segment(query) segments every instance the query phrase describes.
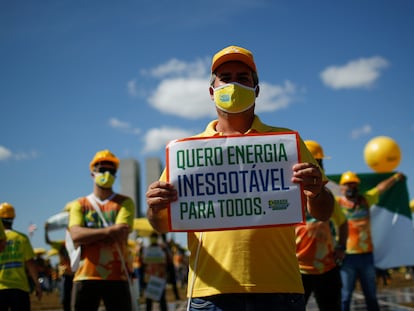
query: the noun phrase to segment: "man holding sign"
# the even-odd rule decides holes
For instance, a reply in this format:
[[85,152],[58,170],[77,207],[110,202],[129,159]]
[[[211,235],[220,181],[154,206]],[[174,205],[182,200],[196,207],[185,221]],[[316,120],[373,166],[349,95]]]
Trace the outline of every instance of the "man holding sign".
[[[215,103],[218,118],[207,125],[206,130],[192,139],[197,147],[180,146],[181,141],[170,143],[166,169],[160,179],[150,185],[146,194],[148,207],[147,216],[153,227],[159,232],[182,231],[185,225],[172,221],[177,214],[188,222],[200,219],[210,224],[200,223],[200,229],[188,227],[188,248],[191,252],[188,288],[189,310],[305,310],[303,288],[296,253],[294,223],[303,222],[303,207],[316,219],[327,220],[331,216],[334,199],[324,186],[328,180],[298,135],[292,138],[293,130],[264,125],[255,113],[255,99],[259,93],[257,69],[251,52],[241,47],[229,46],[218,52],[212,59],[210,96]],[[243,222],[236,223],[223,221],[237,215],[237,205],[241,218],[250,215],[253,222],[250,226]],[[282,215],[288,210],[300,211],[301,217],[286,215],[283,222],[273,215]],[[181,155],[190,154],[196,162],[182,161]],[[262,221],[272,214],[274,219],[271,224]],[[217,228],[211,219],[223,222]],[[200,171],[186,170],[199,165]],[[262,193],[271,194],[271,200]],[[205,139],[206,146],[200,144]],[[223,163],[224,168],[217,169]]]

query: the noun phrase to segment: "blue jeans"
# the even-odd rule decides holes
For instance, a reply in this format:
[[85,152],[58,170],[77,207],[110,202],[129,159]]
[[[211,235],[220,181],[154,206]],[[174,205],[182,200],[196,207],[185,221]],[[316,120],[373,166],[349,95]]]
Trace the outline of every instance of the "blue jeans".
[[362,254],[347,254],[342,264],[341,270],[342,288],[342,311],[349,311],[353,292],[355,288],[357,278],[359,279],[365,299],[367,310],[371,311],[375,311],[379,310],[376,291],[376,274],[373,257],[373,253],[366,253]]
[[192,298],[191,301],[189,311],[232,311],[236,310],[241,311],[258,311],[267,310],[290,311],[305,311],[305,302],[303,294],[273,293],[266,293],[260,294],[249,293],[245,294],[223,294],[198,298]]

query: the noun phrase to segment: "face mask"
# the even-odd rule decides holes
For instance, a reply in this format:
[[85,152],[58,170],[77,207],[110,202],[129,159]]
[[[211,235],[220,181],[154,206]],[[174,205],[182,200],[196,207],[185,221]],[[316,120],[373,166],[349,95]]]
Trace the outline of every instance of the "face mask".
[[350,188],[345,191],[345,195],[347,198],[351,198],[352,199],[357,197],[358,193],[358,189],[356,188]]
[[256,88],[251,88],[238,83],[229,83],[216,88],[214,88],[214,101],[217,107],[222,110],[229,113],[239,113],[245,111],[251,107],[252,107],[255,102],[256,94]]
[[95,183],[99,186],[103,188],[111,188],[115,181],[115,176],[113,175],[108,171],[107,171],[103,173],[95,173],[94,178]]

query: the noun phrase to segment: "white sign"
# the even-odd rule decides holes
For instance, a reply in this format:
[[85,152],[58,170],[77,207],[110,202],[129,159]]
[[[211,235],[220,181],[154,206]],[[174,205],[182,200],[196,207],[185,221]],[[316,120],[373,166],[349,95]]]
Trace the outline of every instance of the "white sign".
[[293,172],[291,167],[300,161],[298,153],[298,135],[295,131],[287,133],[272,133],[237,136],[223,136],[203,138],[196,137],[173,141],[167,147],[167,180],[173,184],[178,192],[178,200],[170,204],[169,213],[170,231],[202,231],[271,226],[300,223],[304,222],[303,201],[301,186],[291,182]]
[[148,283],[145,290],[145,297],[151,299],[151,300],[160,301],[163,292],[164,292],[166,284],[166,280],[153,275],[151,275]]

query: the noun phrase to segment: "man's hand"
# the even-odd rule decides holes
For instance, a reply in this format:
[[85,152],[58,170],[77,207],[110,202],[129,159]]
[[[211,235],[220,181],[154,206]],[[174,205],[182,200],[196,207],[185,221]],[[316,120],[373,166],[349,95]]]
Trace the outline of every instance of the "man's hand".
[[322,174],[319,167],[317,165],[310,163],[298,163],[293,166],[293,172],[292,183],[301,183],[304,191],[305,195],[310,198],[314,198],[318,196],[321,192],[324,185],[322,178]]
[[167,207],[170,202],[177,200],[178,196],[176,191],[172,184],[166,182],[160,181],[154,181],[148,188],[146,195],[147,204],[150,209],[163,209]]
[[178,199],[178,195],[176,190],[172,184],[167,182],[159,181],[154,181],[148,188],[146,194],[146,198],[148,207],[147,212],[147,217],[149,221],[156,231],[161,233],[168,232],[169,228],[168,223],[168,212],[167,208],[170,203]]

